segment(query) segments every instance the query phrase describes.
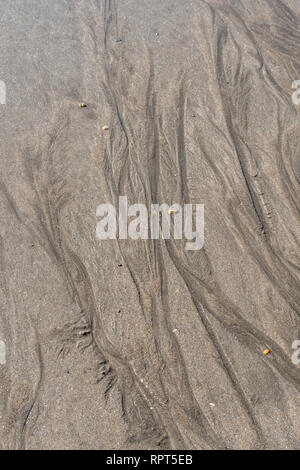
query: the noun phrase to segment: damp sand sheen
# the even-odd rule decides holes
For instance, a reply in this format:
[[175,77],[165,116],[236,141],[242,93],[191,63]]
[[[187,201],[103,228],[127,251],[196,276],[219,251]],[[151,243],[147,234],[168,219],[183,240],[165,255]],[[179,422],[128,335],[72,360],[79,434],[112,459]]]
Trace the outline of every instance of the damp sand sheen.
[[[300,256],[299,197],[300,97],[300,0],[84,0],[70,1],[54,0],[0,1],[1,35],[0,76],[0,168],[0,450],[33,449],[153,450],[158,451],[223,449],[246,450],[259,449],[294,450],[299,448],[300,338],[300,301],[299,278]],[[120,209],[120,199],[128,201],[124,214]]]

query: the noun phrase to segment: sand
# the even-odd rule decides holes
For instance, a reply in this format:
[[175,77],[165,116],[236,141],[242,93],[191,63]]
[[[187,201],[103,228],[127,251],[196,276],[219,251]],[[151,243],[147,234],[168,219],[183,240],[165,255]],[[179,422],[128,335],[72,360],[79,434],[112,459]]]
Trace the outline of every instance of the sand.
[[[300,4],[298,0],[28,0],[0,2],[0,79],[6,84],[6,104],[1,104],[0,255],[0,449],[299,449],[300,375],[292,344],[300,338],[299,240],[300,110],[292,84],[300,78]],[[96,236],[96,207],[107,202],[117,207],[119,196],[127,196],[129,204],[205,204],[205,246],[200,250],[186,251],[185,240],[99,240]]]

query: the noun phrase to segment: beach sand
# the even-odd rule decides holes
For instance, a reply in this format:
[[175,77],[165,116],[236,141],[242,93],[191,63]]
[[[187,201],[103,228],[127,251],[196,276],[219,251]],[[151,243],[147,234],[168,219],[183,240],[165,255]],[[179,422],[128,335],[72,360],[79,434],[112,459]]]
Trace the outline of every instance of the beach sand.
[[[300,5],[298,0],[35,0],[25,1],[11,0],[0,4],[0,78],[6,89],[6,104],[0,104],[1,121],[0,238],[0,330],[1,350],[0,373],[0,449],[299,449],[300,371],[292,345],[300,336],[299,242],[300,112],[295,82],[300,80]],[[96,238],[97,208],[101,203],[118,207],[119,196],[127,196],[129,204],[204,204],[205,213],[205,241],[202,250],[186,251],[185,240],[100,240]]]

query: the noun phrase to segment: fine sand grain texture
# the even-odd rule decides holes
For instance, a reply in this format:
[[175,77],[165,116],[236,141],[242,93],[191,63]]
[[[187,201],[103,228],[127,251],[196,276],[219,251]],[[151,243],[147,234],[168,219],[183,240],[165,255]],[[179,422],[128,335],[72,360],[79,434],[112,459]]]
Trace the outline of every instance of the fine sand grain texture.
[[[6,84],[6,104],[0,104],[1,122],[0,239],[0,449],[298,449],[300,440],[300,361],[293,360],[293,342],[300,339],[299,243],[300,239],[300,105],[293,97],[293,83],[300,79],[300,0],[16,0],[0,1],[0,79]],[[96,207],[107,202],[118,208],[119,196],[127,196],[129,204],[197,204],[205,204],[205,244],[201,250],[187,251],[186,240],[136,240],[130,239],[100,240],[96,238]]]

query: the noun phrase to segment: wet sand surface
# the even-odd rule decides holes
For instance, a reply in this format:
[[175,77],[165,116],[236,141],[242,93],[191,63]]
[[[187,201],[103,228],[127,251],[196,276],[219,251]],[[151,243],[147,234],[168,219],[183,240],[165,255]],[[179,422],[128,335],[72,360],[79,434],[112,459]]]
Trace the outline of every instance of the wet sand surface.
[[[299,241],[300,107],[292,101],[292,83],[300,78],[300,4],[298,0],[22,0],[11,0],[0,3],[0,79],[6,83],[6,105],[0,105],[1,118],[0,241],[0,336],[2,351],[0,366],[0,449],[299,449],[300,367],[292,361],[292,343],[300,337]],[[205,204],[205,245],[200,251],[186,251],[185,240],[97,240],[96,235],[96,207],[105,202],[118,206],[118,196],[128,196],[128,204]]]

